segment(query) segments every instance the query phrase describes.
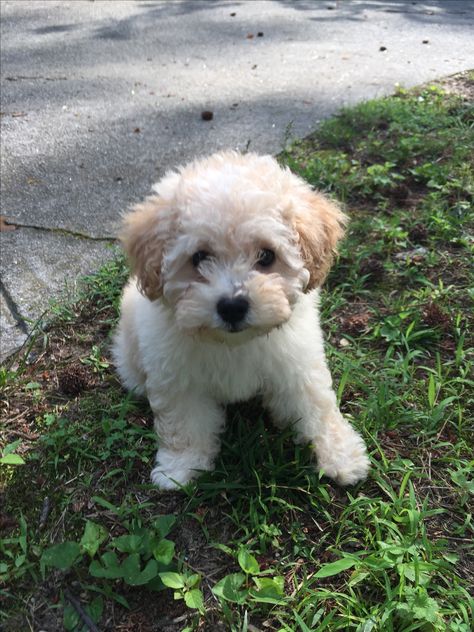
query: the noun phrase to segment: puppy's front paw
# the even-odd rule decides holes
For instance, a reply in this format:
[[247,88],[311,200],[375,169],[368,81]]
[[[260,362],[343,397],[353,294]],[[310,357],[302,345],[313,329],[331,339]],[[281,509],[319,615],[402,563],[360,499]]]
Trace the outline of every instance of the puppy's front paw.
[[351,459],[351,462],[338,463],[333,461],[331,462],[322,462],[320,459],[318,463],[320,469],[330,478],[332,479],[341,486],[354,485],[360,481],[365,480],[367,477],[370,465],[369,460],[365,453]]
[[341,486],[353,485],[367,478],[370,464],[364,441],[350,426],[350,430],[341,442],[330,446],[330,450],[323,450],[316,448],[318,463],[319,468],[324,471],[325,475],[332,479]]
[[151,482],[162,490],[171,490],[178,489],[187,483],[192,480],[193,476],[197,476],[197,472],[188,469],[172,470],[164,470],[163,467],[158,465],[151,471]]
[[179,452],[161,448],[157,453],[156,460],[156,464],[151,473],[151,482],[163,490],[169,490],[178,489],[198,476],[204,470],[213,470],[212,463],[207,457],[192,451],[185,451]]

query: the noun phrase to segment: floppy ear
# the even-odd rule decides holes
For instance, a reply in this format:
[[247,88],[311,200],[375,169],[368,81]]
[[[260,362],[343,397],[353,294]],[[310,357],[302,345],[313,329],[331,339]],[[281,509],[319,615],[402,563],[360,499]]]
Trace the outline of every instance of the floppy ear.
[[147,198],[144,202],[137,205],[124,218],[123,228],[120,237],[124,249],[128,256],[133,274],[137,276],[137,284],[140,291],[151,300],[158,298],[162,292],[162,276],[161,272],[164,248],[172,229],[174,213],[168,204],[155,194]]
[[311,275],[306,291],[321,286],[331,266],[338,242],[344,236],[344,227],[348,220],[347,216],[341,211],[337,204],[331,201],[322,194],[309,190],[300,193],[294,202],[294,226],[299,236],[299,243],[305,266]]

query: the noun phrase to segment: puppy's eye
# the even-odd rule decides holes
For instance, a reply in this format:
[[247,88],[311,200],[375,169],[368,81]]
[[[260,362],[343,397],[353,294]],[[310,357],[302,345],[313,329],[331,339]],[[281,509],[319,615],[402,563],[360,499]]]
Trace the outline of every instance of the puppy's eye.
[[197,268],[199,266],[201,262],[209,258],[209,253],[203,250],[202,250],[195,252],[192,256],[191,260],[193,267]]
[[272,265],[274,263],[275,259],[275,254],[272,250],[268,249],[262,249],[259,253],[257,262],[260,266],[264,267],[268,267]]

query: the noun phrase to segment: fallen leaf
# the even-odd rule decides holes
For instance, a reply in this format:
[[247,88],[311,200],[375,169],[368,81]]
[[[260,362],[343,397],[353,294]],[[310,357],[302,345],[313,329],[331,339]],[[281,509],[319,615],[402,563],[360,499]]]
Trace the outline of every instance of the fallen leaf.
[[84,507],[86,504],[85,500],[82,500],[82,499],[72,503],[72,510],[76,513],[80,512]]
[[66,366],[58,375],[58,382],[59,390],[66,395],[71,396],[75,396],[90,387],[92,381],[90,377],[89,373],[85,367],[77,363]]
[[10,115],[13,117],[23,117],[27,115],[27,113],[23,112],[14,112]]
[[379,280],[383,277],[384,273],[384,266],[383,261],[380,260],[379,255],[375,254],[361,260],[359,268],[361,274],[365,276],[367,275],[370,282]]
[[344,331],[351,334],[361,333],[365,331],[367,327],[370,317],[370,312],[362,312],[360,313],[352,314],[342,319],[342,323],[341,324]]
[[422,313],[422,318],[424,323],[430,327],[440,327],[441,329],[448,330],[452,328],[452,323],[449,315],[443,310],[434,302],[430,302],[424,309]]
[[402,183],[395,187],[395,188],[391,193],[391,197],[395,200],[400,203],[406,202],[409,198],[411,191],[409,187]]
[[252,39],[254,38],[254,34],[250,33],[248,34],[247,34],[246,38],[248,39]]
[[5,232],[12,231],[16,229],[15,225],[9,222],[9,220],[5,217],[1,215],[0,216],[0,232]]
[[17,526],[18,522],[17,521],[12,515],[4,513],[3,513],[1,514],[0,515],[0,530],[9,530]]
[[428,252],[428,249],[422,246],[417,246],[419,247],[409,250],[405,251],[395,254],[395,259],[399,261],[403,261],[403,260],[407,262],[412,261],[420,261],[424,259]]

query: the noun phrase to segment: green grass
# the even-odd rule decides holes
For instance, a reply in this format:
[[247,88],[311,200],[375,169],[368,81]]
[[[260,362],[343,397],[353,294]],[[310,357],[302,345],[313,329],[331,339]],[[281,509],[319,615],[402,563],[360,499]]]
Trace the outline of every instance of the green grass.
[[[412,630],[468,632],[473,616],[474,565],[472,555],[473,434],[472,241],[473,163],[473,107],[467,99],[433,86],[357,106],[324,123],[317,133],[287,149],[279,158],[317,187],[346,202],[351,219],[349,232],[323,292],[322,321],[327,337],[328,356],[343,411],[363,433],[372,456],[370,480],[351,489],[341,490],[316,474],[308,449],[293,445],[290,432],[275,432],[256,401],[232,408],[216,470],[179,493],[162,494],[147,483],[155,447],[150,410],[123,392],[108,362],[108,344],[126,271],[123,260],[114,260],[89,280],[79,302],[55,308],[55,320],[0,375],[4,390],[0,565],[3,629],[87,630],[87,615],[102,630],[358,631],[408,632]],[[473,78],[467,75],[459,81],[472,92]]]

